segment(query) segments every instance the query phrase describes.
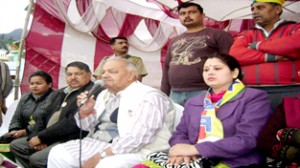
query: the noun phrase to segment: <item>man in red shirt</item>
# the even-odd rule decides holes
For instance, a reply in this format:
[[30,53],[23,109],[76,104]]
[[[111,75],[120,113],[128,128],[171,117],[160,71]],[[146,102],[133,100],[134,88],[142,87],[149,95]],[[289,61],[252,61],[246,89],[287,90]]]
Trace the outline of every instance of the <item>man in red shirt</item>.
[[282,5],[284,4],[284,0],[254,0],[251,7],[253,18],[256,24],[254,28],[243,32],[238,36],[236,38],[230,50],[230,54],[237,58],[242,66],[244,77],[244,83],[250,86],[262,89],[267,91],[271,100],[272,109],[274,110],[282,100],[282,96],[293,96],[300,92],[300,45],[299,41],[300,37],[300,24],[291,21],[287,21],[280,18],[283,10]]

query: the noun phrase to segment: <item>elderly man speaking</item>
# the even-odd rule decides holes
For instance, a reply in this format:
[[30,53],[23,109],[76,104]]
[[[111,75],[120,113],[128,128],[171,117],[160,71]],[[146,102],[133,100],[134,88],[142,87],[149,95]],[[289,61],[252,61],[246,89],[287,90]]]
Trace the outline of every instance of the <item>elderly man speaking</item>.
[[[130,167],[144,160],[147,155],[151,152],[165,150],[169,148],[168,141],[171,135],[175,113],[174,106],[168,97],[161,92],[153,88],[144,85],[137,81],[137,75],[135,67],[132,63],[122,58],[112,58],[106,62],[103,69],[104,71],[102,76],[106,89],[98,96],[96,101],[91,98],[80,108],[80,112],[75,117],[79,126],[81,120],[82,129],[90,131],[89,135],[80,142],[80,140],[74,140],[58,145],[51,150],[48,160],[48,167],[54,168],[69,167],[80,167],[82,162],[82,168],[95,167],[108,168]],[[78,104],[87,99],[87,93],[82,93],[78,98]],[[78,147],[81,142],[82,150]]]

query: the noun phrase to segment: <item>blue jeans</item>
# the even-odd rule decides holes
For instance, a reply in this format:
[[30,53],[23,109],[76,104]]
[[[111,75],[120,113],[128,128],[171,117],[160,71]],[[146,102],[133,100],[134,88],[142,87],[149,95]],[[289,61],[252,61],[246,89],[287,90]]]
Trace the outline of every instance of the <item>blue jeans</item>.
[[274,111],[280,103],[282,103],[283,96],[284,97],[291,97],[295,96],[300,93],[300,85],[290,85],[288,86],[277,86],[261,87],[257,87],[249,86],[249,87],[266,91],[268,94],[270,101],[272,110]]
[[185,102],[190,98],[199,94],[206,91],[207,90],[199,90],[195,91],[171,91],[170,96],[170,97],[174,102],[183,106],[184,106]]

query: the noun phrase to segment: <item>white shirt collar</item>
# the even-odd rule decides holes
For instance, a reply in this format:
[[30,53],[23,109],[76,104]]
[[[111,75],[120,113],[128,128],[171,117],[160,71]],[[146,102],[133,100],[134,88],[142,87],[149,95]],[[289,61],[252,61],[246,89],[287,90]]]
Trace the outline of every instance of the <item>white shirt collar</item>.
[[269,32],[268,32],[261,26],[257,24],[255,26],[257,29],[261,29],[267,38],[269,36],[272,31],[278,27],[278,25],[284,21],[284,19],[282,19],[280,20],[274,24],[274,25],[271,31]]

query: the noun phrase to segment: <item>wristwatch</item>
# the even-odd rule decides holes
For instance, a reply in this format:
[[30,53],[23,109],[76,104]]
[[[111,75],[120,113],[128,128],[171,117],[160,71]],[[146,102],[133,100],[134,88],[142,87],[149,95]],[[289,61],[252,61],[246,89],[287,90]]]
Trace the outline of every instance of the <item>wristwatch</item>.
[[104,151],[100,154],[101,158],[105,158],[107,155],[105,151]]

